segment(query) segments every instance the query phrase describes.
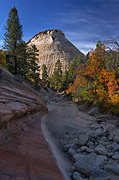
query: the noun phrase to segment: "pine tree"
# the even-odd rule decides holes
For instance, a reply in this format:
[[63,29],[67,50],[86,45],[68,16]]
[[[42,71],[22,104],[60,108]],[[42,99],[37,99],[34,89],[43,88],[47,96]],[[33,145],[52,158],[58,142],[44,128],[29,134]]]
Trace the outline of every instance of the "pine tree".
[[42,79],[45,83],[45,79],[46,81],[48,79],[47,68],[45,64],[43,64],[42,67]]
[[18,62],[18,47],[20,42],[21,44],[22,40],[23,33],[22,28],[22,26],[20,22],[17,9],[16,10],[15,5],[10,11],[7,22],[7,26],[5,28],[6,31],[4,35],[5,36],[4,41],[4,49],[6,49],[7,50],[9,55],[9,59],[11,62],[11,63],[14,67],[14,73],[17,74],[18,65],[17,60]]
[[76,76],[75,77],[74,71],[76,70],[77,66],[77,60],[74,58],[71,63],[68,71],[68,75],[69,83],[73,83]]
[[68,79],[68,71],[66,69],[64,76],[63,74],[62,83],[62,91],[66,90],[67,89],[68,89],[69,80]]
[[75,78],[76,78],[76,74],[73,72],[78,70],[76,69],[78,68],[80,64],[85,62],[85,58],[84,60],[81,55],[77,58],[79,59],[76,59],[74,58],[71,63],[68,71],[68,79],[69,83],[73,83]]
[[94,50],[100,50],[103,44],[102,44],[100,40],[98,40],[96,45],[96,49]]
[[44,83],[44,87],[47,91],[47,87],[49,87],[49,81],[47,72],[47,68],[45,64],[43,64],[42,67],[42,82]]
[[37,53],[38,51],[35,45],[32,46],[32,47],[28,49],[29,57],[28,58],[30,71],[28,76],[30,76],[34,81],[35,82],[37,83],[40,79],[39,77],[40,75],[40,66],[38,64],[39,61],[38,56],[40,54]]
[[53,77],[54,87],[57,88],[59,86],[61,86],[62,78],[62,70],[61,69],[62,65],[59,59],[58,59],[55,65],[54,74],[53,72]]
[[23,42],[19,43],[18,54],[18,74],[22,75],[23,78],[27,79],[27,75],[29,71],[29,67],[30,69],[29,64],[28,58],[29,56],[28,48],[24,40]]

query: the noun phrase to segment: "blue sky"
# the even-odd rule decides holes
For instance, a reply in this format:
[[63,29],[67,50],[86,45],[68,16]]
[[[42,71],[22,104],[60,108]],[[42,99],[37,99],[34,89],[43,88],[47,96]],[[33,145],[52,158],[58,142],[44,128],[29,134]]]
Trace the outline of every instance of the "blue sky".
[[0,48],[2,47],[5,30],[4,30],[10,9],[15,5],[18,11],[20,21],[23,26],[23,38],[26,42],[39,32],[49,29],[61,29],[65,35],[67,39],[71,41],[76,47],[84,53],[86,53],[95,47],[98,40],[102,41],[111,37],[118,39],[119,35],[119,0],[59,0],[61,1],[55,0],[3,0],[0,4]]

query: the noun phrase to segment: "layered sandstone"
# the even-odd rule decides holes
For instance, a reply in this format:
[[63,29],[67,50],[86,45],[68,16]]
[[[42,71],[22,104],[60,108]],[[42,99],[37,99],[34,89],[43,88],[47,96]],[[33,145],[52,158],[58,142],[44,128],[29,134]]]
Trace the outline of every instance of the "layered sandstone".
[[18,81],[14,80],[14,76],[8,71],[4,69],[4,68],[0,66],[0,68],[2,71],[0,74],[1,78],[0,83],[0,128],[5,125],[6,126],[9,122],[21,117],[22,117],[25,115],[26,115],[40,111],[47,111],[47,107],[43,100],[38,96],[37,92],[35,92],[32,88],[28,87],[22,82],[16,82]]
[[47,106],[39,96],[40,94],[34,90],[30,87],[26,86],[25,83],[14,80],[14,76],[0,65],[0,180],[5,180],[9,179],[14,180],[57,180],[64,180],[64,176],[63,176],[51,151],[49,145],[46,141],[43,134],[41,127],[41,119],[47,111]]
[[[57,30],[53,29],[55,30],[50,30],[42,32],[41,32],[36,35],[27,43],[29,47],[30,46],[35,45],[39,51],[39,64],[41,68],[43,64],[45,64],[47,68],[48,75],[51,76],[54,71],[55,65],[56,61],[57,63],[58,58],[62,64],[62,70],[64,73],[67,69],[68,70],[70,64],[73,59],[74,58],[78,58],[80,55],[85,56],[68,40],[67,40],[65,36],[61,30]],[[42,72],[41,73],[42,75]]]

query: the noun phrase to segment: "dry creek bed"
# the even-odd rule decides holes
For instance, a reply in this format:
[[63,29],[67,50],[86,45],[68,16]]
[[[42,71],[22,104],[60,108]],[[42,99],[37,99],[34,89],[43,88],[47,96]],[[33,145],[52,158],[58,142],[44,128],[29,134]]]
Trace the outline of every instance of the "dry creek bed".
[[49,112],[47,115],[47,125],[49,130],[53,136],[57,145],[64,157],[71,163],[71,167],[69,171],[70,178],[76,180],[119,180],[119,129],[116,124],[118,120],[113,116],[113,121],[106,116],[99,113],[97,108],[92,109],[88,114],[84,111],[79,111],[77,105],[70,101],[58,96],[54,97],[50,95],[51,96],[46,96]]

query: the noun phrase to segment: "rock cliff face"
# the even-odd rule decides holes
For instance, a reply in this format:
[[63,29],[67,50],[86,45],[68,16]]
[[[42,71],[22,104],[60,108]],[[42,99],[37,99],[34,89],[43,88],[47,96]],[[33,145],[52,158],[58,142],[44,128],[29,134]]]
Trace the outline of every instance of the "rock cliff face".
[[[59,30],[50,30],[42,32],[41,32],[36,35],[27,43],[28,45],[29,46],[36,45],[36,46],[39,51],[39,64],[41,68],[44,63],[46,65],[49,77],[50,76],[51,76],[54,71],[55,65],[55,64],[59,58],[60,62],[61,60],[62,66],[62,71],[65,72],[65,70],[68,70],[70,64],[73,58],[77,58],[81,55],[84,56],[72,43],[68,41],[62,31],[58,29]],[[42,75],[42,72],[41,73]]]

